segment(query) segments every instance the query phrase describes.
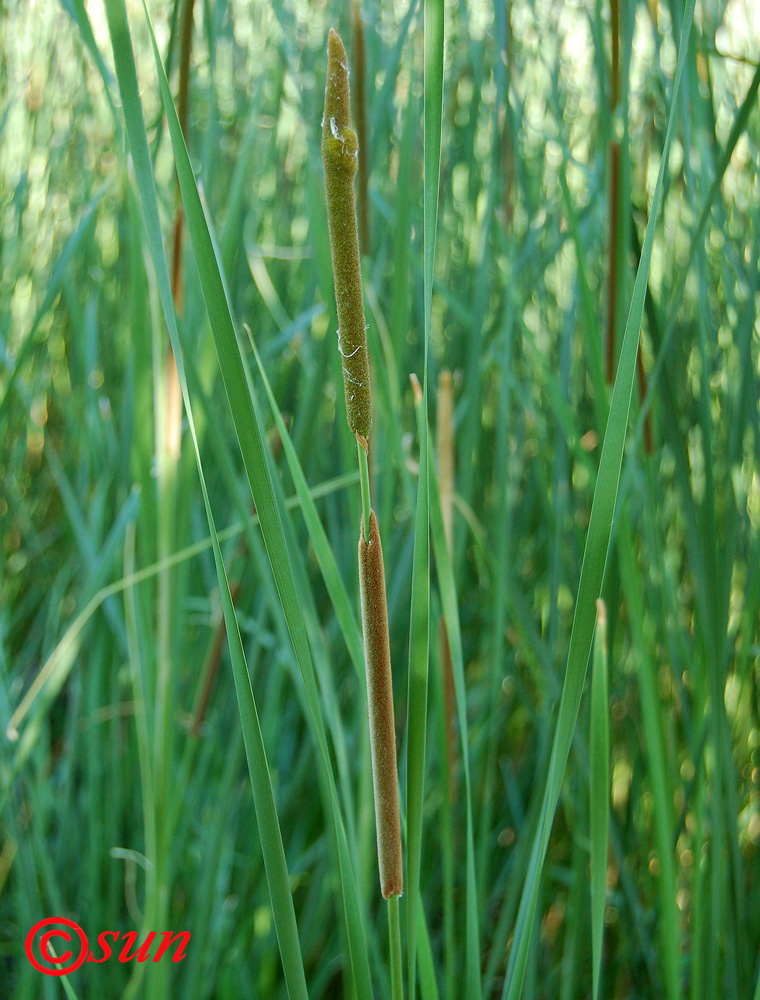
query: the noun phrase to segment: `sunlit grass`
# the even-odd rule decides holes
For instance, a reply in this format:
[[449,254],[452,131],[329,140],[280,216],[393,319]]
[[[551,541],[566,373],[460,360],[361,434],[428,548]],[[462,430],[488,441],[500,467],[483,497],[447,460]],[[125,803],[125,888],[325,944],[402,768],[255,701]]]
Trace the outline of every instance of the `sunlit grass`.
[[[84,966],[70,978],[77,997],[390,997],[392,954],[408,997],[590,997],[616,997],[760,997],[758,610],[760,606],[760,423],[758,412],[758,23],[751,0],[697,4],[688,47],[679,41],[690,3],[621,5],[621,109],[610,115],[610,11],[607,4],[525,2],[448,5],[438,34],[435,3],[364,4],[371,251],[361,261],[374,402],[368,487],[382,532],[400,781],[405,890],[389,928],[378,880],[355,542],[362,515],[355,442],[346,425],[320,147],[328,28],[338,28],[353,59],[351,7],[233,1],[195,5],[186,150],[170,98],[177,95],[182,0],[148,0],[163,80],[141,1],[6,4],[0,47],[0,669],[0,811],[0,994],[27,999],[60,995],[19,955],[27,929],[44,915],[72,916],[88,931],[189,929],[188,958],[178,966]],[[454,496],[439,496],[437,390],[440,370],[452,371]],[[178,376],[186,392],[179,456],[167,444],[169,331],[185,357]],[[184,211],[183,302],[171,300],[172,238],[178,204]],[[620,144],[618,242],[610,251],[610,142]],[[606,651],[597,635],[593,693],[586,675],[600,589],[607,609]],[[616,309],[616,387],[606,382],[608,310]],[[620,275],[610,303],[607,277],[611,259]]]

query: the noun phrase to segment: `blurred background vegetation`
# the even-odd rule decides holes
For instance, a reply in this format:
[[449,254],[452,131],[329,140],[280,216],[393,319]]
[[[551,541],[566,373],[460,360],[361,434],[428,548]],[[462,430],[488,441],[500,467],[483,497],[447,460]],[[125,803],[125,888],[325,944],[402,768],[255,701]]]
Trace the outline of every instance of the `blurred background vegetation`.
[[[71,978],[79,997],[134,995],[208,998],[285,996],[198,478],[188,438],[173,432],[171,361],[126,141],[105,12],[97,0],[3,0],[0,24],[0,723],[14,729],[0,756],[0,995],[21,998],[62,996],[60,985],[22,961],[22,940],[35,920],[54,914],[76,918],[88,932],[145,927],[153,848],[166,854],[166,926],[193,932],[187,959],[177,968],[84,967]],[[609,343],[619,344],[662,150],[683,11],[681,0],[620,3],[617,83],[608,4],[599,0],[452,0],[447,4],[442,164],[430,366],[432,390],[442,369],[453,371],[456,469],[453,561],[463,638],[474,799],[483,996],[499,996],[543,786],[608,403]],[[759,152],[760,8],[751,0],[702,0],[697,4],[651,268],[630,434],[605,589],[609,613],[611,821],[602,996],[758,997],[760,950],[760,675]],[[285,0],[198,0],[194,6],[186,138],[238,321],[251,327],[350,595],[357,594],[355,458],[344,415],[319,148],[327,29],[336,25],[356,58],[353,6]],[[407,643],[417,459],[409,373],[422,371],[422,13],[409,3],[366,0],[361,6],[366,64],[368,231],[364,268],[376,404],[372,442],[373,496],[384,538],[400,749],[404,760]],[[304,694],[260,537],[247,519],[252,512],[189,242],[184,240],[176,298],[204,469],[225,553],[272,773],[311,997],[350,996],[327,823],[316,785]],[[377,996],[387,992],[385,932],[379,909],[363,695],[297,509],[288,526],[356,868]],[[590,997],[588,705],[584,700],[544,874],[524,997]],[[441,996],[464,996],[464,828],[460,760],[449,760],[445,676],[433,627],[422,894]],[[168,257],[171,263],[179,197],[142,4],[127,4]],[[149,0],[160,49],[176,94],[183,2]],[[274,431],[269,438],[286,497],[295,492]]]

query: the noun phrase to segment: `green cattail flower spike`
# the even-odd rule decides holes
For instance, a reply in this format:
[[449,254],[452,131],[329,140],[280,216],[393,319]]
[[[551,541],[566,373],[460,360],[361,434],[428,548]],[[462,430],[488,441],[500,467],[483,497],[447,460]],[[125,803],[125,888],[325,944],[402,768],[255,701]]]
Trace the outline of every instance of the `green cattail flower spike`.
[[325,177],[326,200],[338,321],[338,344],[342,360],[347,415],[350,428],[366,442],[372,423],[368,357],[360,262],[358,230],[353,182],[357,168],[359,151],[357,138],[350,126],[350,109],[347,56],[341,38],[335,30],[331,28],[328,41],[328,63],[323,124],[322,153]]
[[375,512],[371,510],[369,545],[365,542],[363,525],[359,542],[359,567],[362,626],[364,641],[373,779],[381,892],[385,898],[402,895],[403,875],[393,697],[383,555]]

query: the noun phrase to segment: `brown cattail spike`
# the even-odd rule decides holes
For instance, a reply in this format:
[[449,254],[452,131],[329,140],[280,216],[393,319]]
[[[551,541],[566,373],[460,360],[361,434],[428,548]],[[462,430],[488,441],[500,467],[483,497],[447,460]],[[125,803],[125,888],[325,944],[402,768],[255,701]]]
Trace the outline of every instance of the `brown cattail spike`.
[[374,794],[381,891],[385,898],[403,893],[403,877],[396,749],[392,683],[383,556],[376,516],[370,511],[370,544],[366,544],[362,525],[359,546],[359,568],[362,622],[365,656]]
[[356,134],[350,127],[350,112],[347,57],[341,38],[335,30],[331,28],[328,41],[328,63],[323,124],[322,153],[325,177],[326,201],[339,331],[338,345],[341,352],[348,423],[351,429],[367,440],[371,427],[371,405],[368,357],[356,211],[353,183],[357,168],[359,151]]

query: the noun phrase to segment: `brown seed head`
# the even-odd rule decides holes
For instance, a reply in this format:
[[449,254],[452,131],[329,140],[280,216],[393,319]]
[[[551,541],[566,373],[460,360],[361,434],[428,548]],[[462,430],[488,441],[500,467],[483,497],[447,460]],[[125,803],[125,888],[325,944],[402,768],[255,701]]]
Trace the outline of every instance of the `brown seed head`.
[[359,545],[359,564],[362,622],[365,656],[379,866],[382,895],[386,898],[403,892],[403,875],[393,697],[383,557],[378,527],[374,511],[370,513],[370,544],[365,542],[362,523]]

